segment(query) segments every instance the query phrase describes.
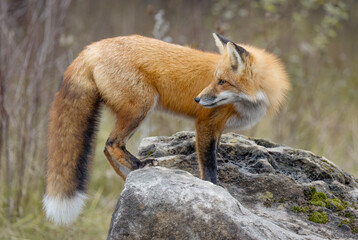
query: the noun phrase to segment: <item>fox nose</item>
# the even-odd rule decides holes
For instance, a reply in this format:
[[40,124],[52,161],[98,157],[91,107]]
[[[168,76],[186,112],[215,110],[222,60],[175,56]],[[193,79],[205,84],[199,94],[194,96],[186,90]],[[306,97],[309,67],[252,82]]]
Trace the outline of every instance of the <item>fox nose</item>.
[[198,97],[196,97],[194,98],[195,102],[199,103],[200,102],[200,98]]

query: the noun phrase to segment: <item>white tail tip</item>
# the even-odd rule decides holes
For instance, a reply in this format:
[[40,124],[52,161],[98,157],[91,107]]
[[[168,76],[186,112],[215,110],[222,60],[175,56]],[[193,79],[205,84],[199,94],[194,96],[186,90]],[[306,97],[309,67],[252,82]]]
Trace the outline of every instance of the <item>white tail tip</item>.
[[52,197],[45,194],[43,201],[43,207],[46,213],[46,217],[51,220],[58,224],[63,225],[67,225],[73,222],[78,216],[81,212],[83,207],[85,204],[86,195],[84,193],[76,192],[73,196],[68,198]]

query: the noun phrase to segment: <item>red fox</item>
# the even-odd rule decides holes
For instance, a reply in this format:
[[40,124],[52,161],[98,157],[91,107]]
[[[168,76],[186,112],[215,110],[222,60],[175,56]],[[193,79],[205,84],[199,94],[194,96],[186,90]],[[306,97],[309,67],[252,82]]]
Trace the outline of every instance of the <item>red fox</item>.
[[153,164],[152,158],[141,161],[127,151],[125,146],[127,141],[152,109],[157,108],[188,116],[195,119],[197,156],[202,179],[217,183],[216,151],[222,132],[225,128],[236,128],[243,129],[253,126],[268,112],[275,113],[284,101],[290,86],[287,74],[280,60],[273,55],[261,49],[245,45],[238,45],[217,34],[213,35],[220,54],[205,52],[137,35],[106,39],[87,46],[66,70],[60,87],[52,103],[49,115],[47,172],[46,179],[46,191],[43,202],[47,217],[59,224],[69,224],[79,215],[84,204],[88,173],[96,131],[96,123],[99,116],[100,106],[104,104],[112,110],[118,120],[106,143],[104,154],[114,169],[124,180],[130,171]]

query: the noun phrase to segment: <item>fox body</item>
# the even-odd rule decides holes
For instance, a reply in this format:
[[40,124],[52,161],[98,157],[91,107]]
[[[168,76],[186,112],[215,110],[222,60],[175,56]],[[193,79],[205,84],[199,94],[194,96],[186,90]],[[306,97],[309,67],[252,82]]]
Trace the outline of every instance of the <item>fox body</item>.
[[279,59],[263,50],[250,46],[236,44],[215,33],[214,38],[220,54],[205,52],[136,35],[102,40],[86,47],[65,71],[62,83],[53,101],[49,115],[47,176],[46,177],[46,191],[43,202],[47,217],[61,224],[67,224],[73,221],[80,212],[84,204],[87,177],[96,130],[96,125],[100,106],[104,104],[110,108],[117,118],[115,126],[106,143],[104,153],[115,171],[124,179],[130,171],[153,163],[151,159],[141,161],[126,150],[125,145],[127,141],[152,109],[157,108],[181,114],[195,119],[196,133],[196,149],[202,179],[217,183],[216,151],[222,131],[226,128],[247,128],[253,126],[268,112],[276,112],[283,101],[290,86],[287,75]]

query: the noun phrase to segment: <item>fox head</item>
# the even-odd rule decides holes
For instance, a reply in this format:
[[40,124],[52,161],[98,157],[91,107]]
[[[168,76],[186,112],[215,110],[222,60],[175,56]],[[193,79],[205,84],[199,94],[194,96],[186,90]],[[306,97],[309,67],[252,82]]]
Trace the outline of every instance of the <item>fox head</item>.
[[253,79],[251,68],[254,61],[253,56],[244,48],[225,38],[218,34],[213,33],[213,35],[221,56],[214,74],[212,83],[201,92],[195,99],[196,102],[207,108],[215,107],[226,104],[231,104],[236,102],[243,98],[247,98],[251,96],[255,97],[255,83]]

